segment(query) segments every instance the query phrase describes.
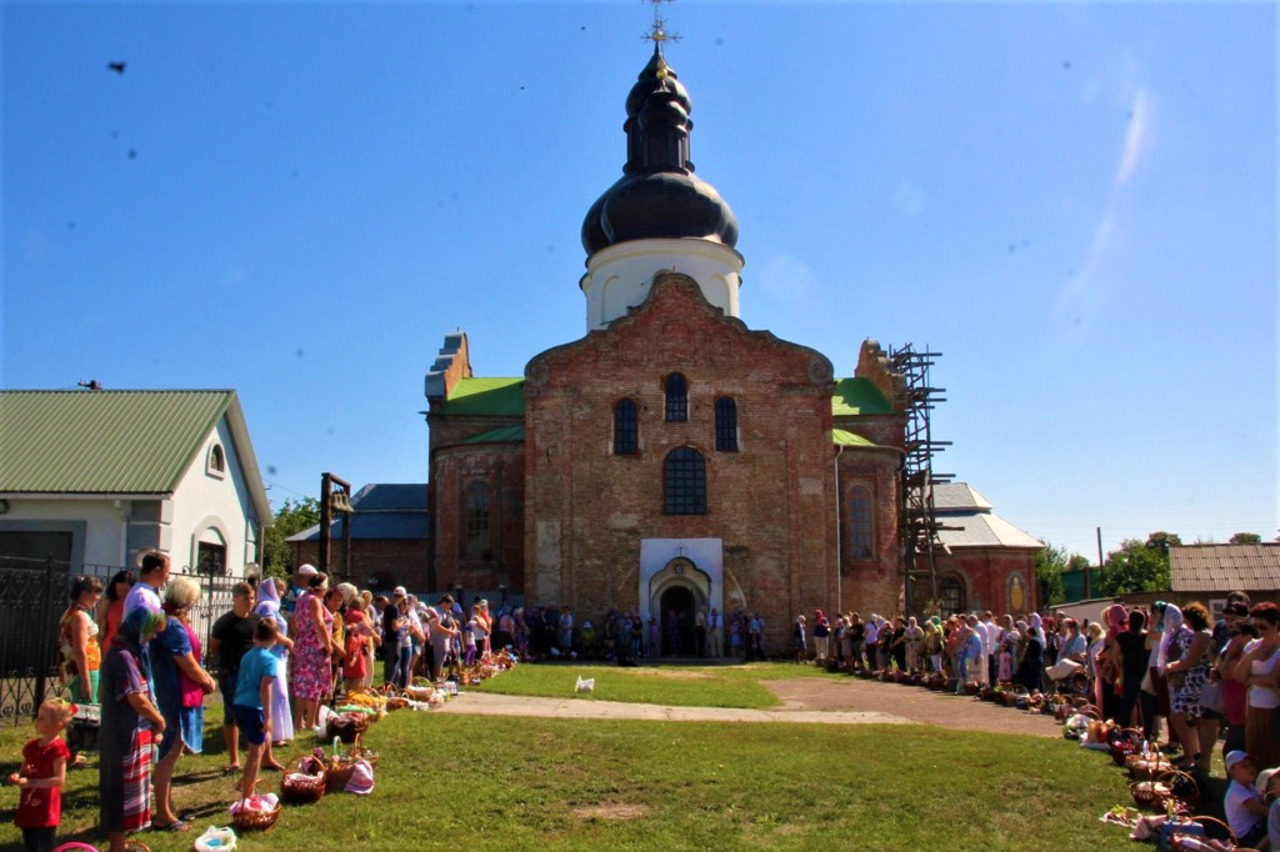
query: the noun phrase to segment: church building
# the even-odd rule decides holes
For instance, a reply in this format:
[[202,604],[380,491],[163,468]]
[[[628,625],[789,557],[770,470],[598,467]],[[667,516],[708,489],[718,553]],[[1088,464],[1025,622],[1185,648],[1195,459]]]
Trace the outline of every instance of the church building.
[[[907,385],[875,340],[862,343],[853,376],[837,376],[828,356],[746,325],[738,318],[742,266],[735,215],[716,189],[696,176],[690,159],[691,99],[655,40],[655,51],[626,98],[626,161],[622,175],[588,210],[583,224],[585,336],[532,356],[520,377],[497,378],[473,376],[466,333],[449,333],[425,380],[430,438],[429,501],[433,589],[508,590],[531,605],[566,604],[588,620],[615,609],[689,622],[698,606],[763,613],[775,649],[799,612],[856,610],[891,615],[906,610],[903,475]],[[968,608],[1029,608],[1035,540],[1024,534],[1018,558],[979,561],[948,576]]]

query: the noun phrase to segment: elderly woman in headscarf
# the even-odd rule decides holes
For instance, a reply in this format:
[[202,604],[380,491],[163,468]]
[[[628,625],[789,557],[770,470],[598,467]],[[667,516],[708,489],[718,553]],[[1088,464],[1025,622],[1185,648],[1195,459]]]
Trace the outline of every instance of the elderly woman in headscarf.
[[925,635],[924,631],[919,625],[916,617],[912,616],[908,618],[907,626],[904,632],[904,638],[906,646],[906,665],[909,672],[918,673],[923,669],[923,656]]
[[282,768],[271,752],[273,743],[283,745],[293,739],[294,731],[287,681],[287,667],[288,653],[293,646],[293,641],[289,638],[286,620],[281,616],[280,579],[268,577],[262,580],[258,589],[259,601],[254,611],[260,618],[271,618],[277,627],[276,644],[269,650],[278,660],[278,674],[272,683],[271,699],[272,738],[265,745],[262,761],[263,767]]
[[928,657],[931,672],[942,672],[942,638],[940,622],[937,616],[933,616],[926,621],[924,628],[924,652]]
[[1121,604],[1115,604],[1103,610],[1102,619],[1106,626],[1102,647],[1096,661],[1095,674],[1095,702],[1102,711],[1104,719],[1119,719],[1121,712],[1120,686],[1122,672],[1119,663],[1118,637],[1128,629],[1128,610]]
[[144,603],[123,616],[107,650],[100,673],[99,697],[101,705],[99,791],[100,827],[108,833],[111,852],[124,852],[127,833],[144,830],[151,825],[151,765],[153,744],[166,736],[179,737],[179,731],[166,732],[166,722],[153,702],[149,686],[150,666],[142,647],[166,627],[166,617],[161,610]]
[[[1028,625],[1023,634],[1024,640],[1013,682],[1020,684],[1030,690],[1043,690],[1043,651],[1044,647],[1043,630],[1037,631],[1036,627]],[[1038,617],[1033,615],[1033,625]]]

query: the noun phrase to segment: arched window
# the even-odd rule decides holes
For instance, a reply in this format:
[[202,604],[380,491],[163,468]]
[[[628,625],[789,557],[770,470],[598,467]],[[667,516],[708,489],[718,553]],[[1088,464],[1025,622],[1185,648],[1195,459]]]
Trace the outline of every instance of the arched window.
[[638,424],[636,403],[630,399],[621,399],[614,406],[614,417],[613,453],[619,455],[628,455],[638,453]]
[[673,422],[683,422],[688,420],[688,390],[686,377],[679,373],[672,373],[665,379],[665,420]]
[[207,462],[207,472],[216,475],[220,475],[225,472],[226,467],[224,451],[220,444],[214,443],[210,449]]
[[945,617],[966,611],[966,599],[964,587],[962,580],[954,576],[947,576],[939,579],[938,586],[939,595],[941,602],[942,615]]
[[476,480],[471,482],[465,487],[463,501],[463,513],[465,540],[465,554],[471,558],[482,558],[490,549],[490,489],[488,484],[482,481]]
[[715,436],[716,450],[722,452],[738,452],[736,401],[730,397],[721,397],[716,400],[715,407]]
[[850,522],[849,526],[850,558],[856,560],[872,559],[874,551],[872,502],[870,491],[864,486],[855,486],[850,491]]
[[680,447],[671,451],[664,460],[664,513],[674,515],[700,515],[706,513],[706,487],[705,464],[702,454],[691,447]]

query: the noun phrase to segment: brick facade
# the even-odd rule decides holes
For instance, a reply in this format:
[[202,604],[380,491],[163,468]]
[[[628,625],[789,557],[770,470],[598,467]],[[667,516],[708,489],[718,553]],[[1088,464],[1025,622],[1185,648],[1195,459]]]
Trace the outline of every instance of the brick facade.
[[[413,591],[428,591],[427,568],[430,544],[427,540],[399,540],[354,539],[352,545],[350,578],[340,576],[343,560],[343,541],[339,538],[332,541],[330,546],[331,564],[334,575],[340,580],[349,580],[362,588],[386,591],[400,584]],[[319,565],[319,541],[290,541],[294,565],[308,564]]]

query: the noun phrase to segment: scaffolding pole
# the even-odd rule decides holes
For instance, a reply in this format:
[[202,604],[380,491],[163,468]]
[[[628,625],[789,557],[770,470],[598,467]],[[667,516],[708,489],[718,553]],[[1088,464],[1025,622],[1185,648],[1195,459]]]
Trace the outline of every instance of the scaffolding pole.
[[945,402],[945,388],[932,387],[929,372],[943,353],[915,349],[911,343],[889,351],[892,368],[902,376],[904,391],[904,455],[901,473],[900,504],[900,530],[904,567],[904,594],[906,607],[910,610],[918,604],[916,591],[917,583],[927,582],[929,602],[938,600],[937,553],[943,548],[937,532],[944,528],[937,522],[934,499],[934,483],[951,481],[953,475],[933,471],[933,457],[952,443],[936,440],[932,436],[931,413],[938,404]]

